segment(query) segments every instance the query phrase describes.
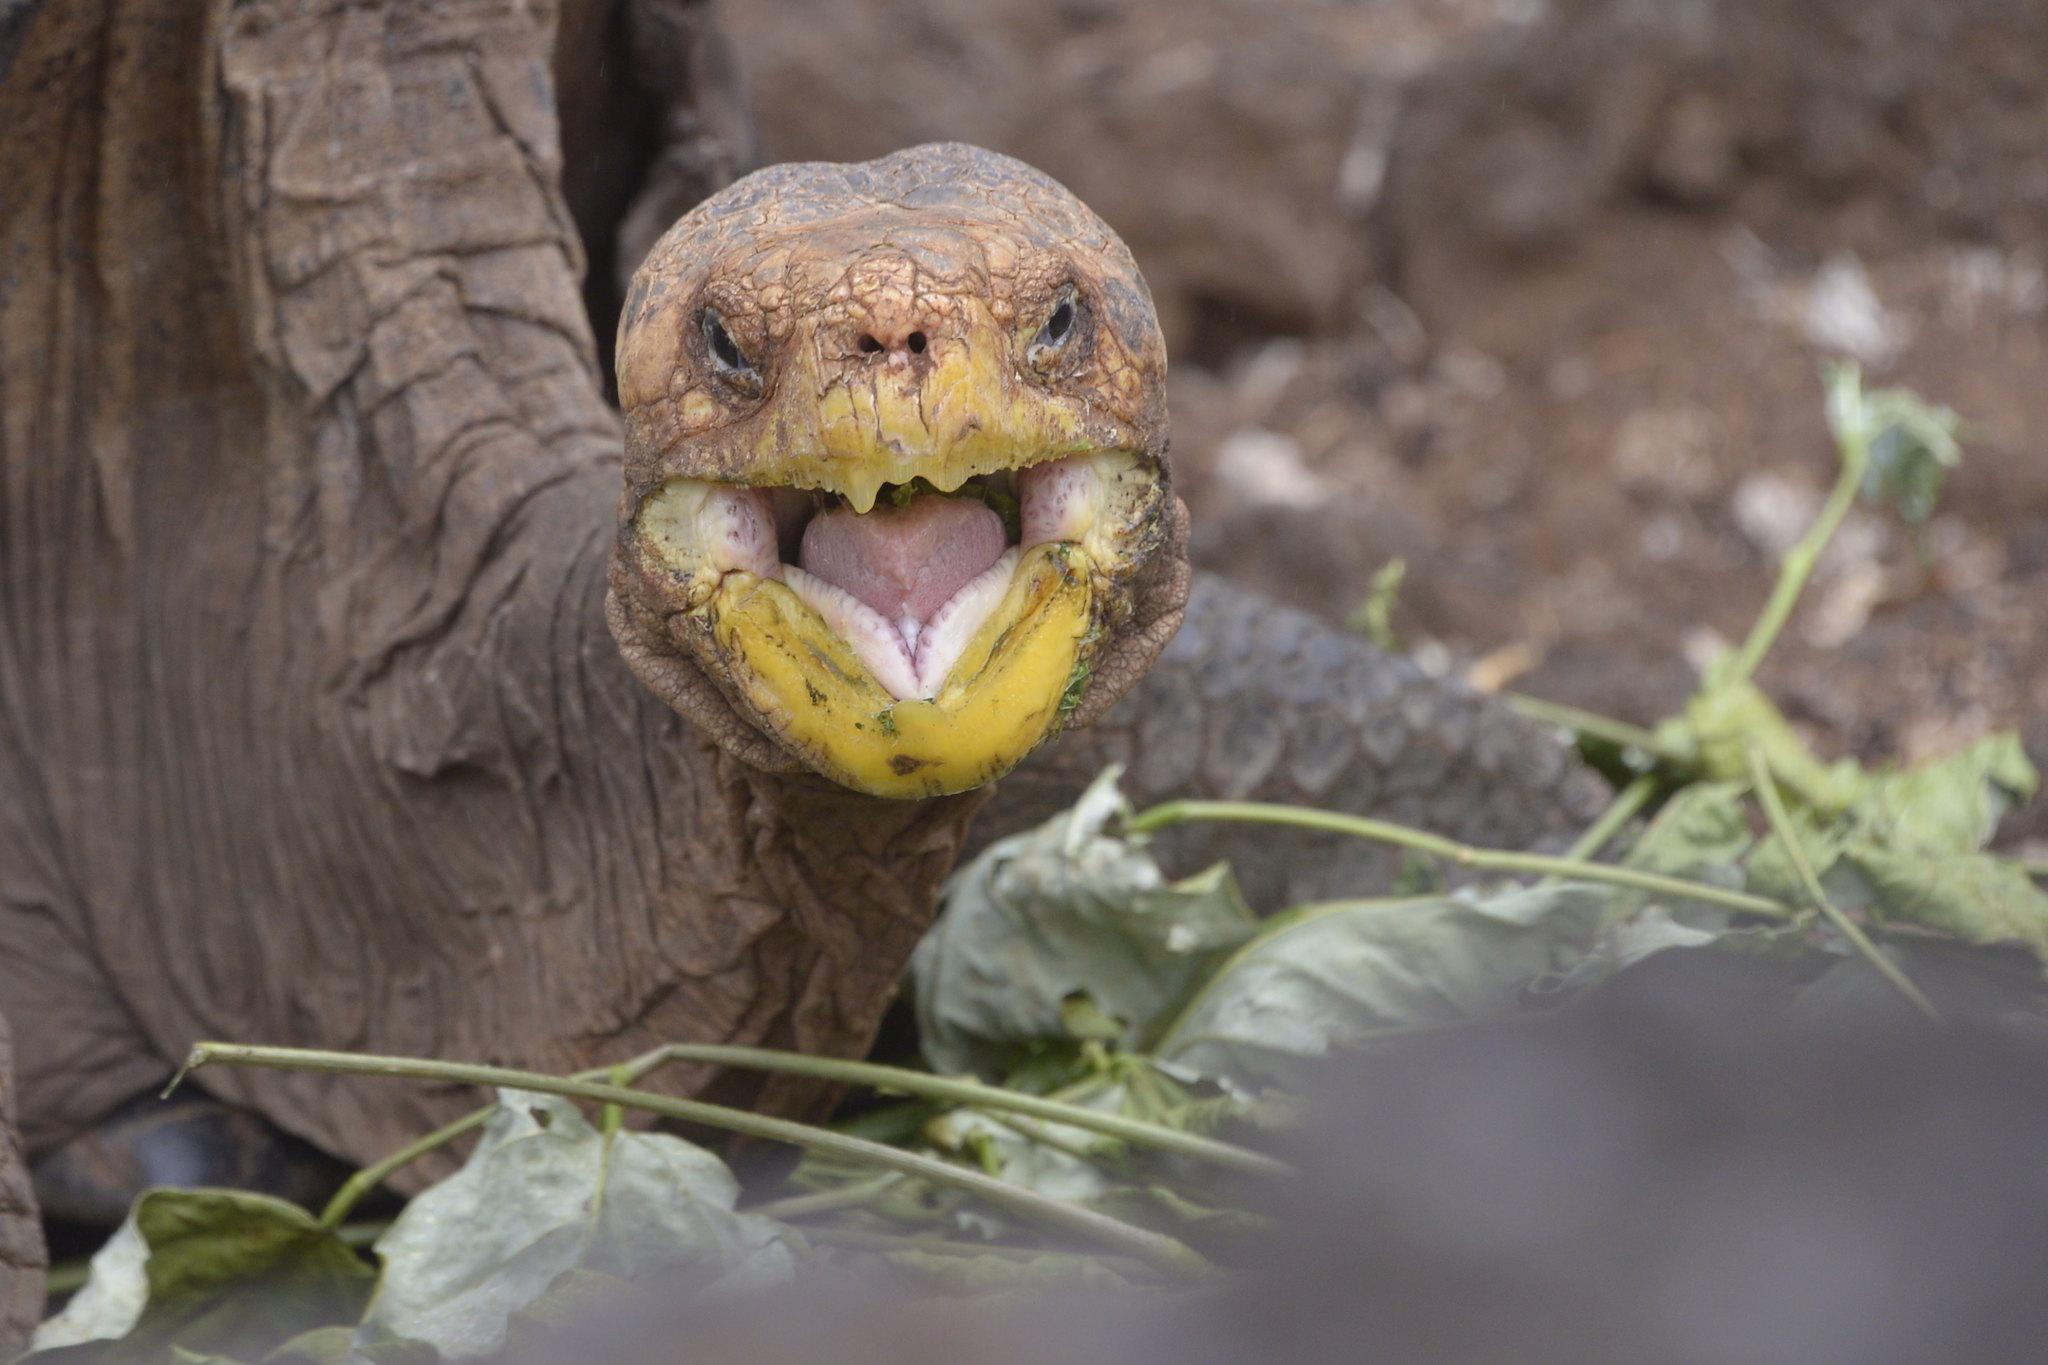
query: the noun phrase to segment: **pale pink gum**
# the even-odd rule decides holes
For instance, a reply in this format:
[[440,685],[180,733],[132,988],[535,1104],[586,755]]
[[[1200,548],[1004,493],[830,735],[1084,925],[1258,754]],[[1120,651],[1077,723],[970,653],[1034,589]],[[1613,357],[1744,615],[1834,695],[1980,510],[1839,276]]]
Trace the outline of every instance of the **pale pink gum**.
[[743,571],[765,578],[776,578],[780,557],[771,500],[766,490],[751,488],[714,488],[705,502],[699,520],[706,561],[717,572]]
[[1018,476],[1021,529],[1020,548],[1029,549],[1041,544],[1078,538],[1088,527],[1092,503],[1096,496],[1096,476],[1084,457],[1071,457],[1027,467]]

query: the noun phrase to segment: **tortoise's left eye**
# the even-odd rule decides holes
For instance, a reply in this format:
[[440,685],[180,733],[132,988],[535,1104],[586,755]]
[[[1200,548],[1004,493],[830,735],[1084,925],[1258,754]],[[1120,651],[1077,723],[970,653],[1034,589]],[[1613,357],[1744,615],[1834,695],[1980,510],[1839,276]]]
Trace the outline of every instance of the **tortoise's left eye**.
[[1063,344],[1071,332],[1074,321],[1075,305],[1071,299],[1060,301],[1047,320],[1038,338],[1038,344],[1055,347]]
[[1051,363],[1078,332],[1082,305],[1070,285],[1060,295],[1028,348],[1027,355],[1032,363],[1042,367]]

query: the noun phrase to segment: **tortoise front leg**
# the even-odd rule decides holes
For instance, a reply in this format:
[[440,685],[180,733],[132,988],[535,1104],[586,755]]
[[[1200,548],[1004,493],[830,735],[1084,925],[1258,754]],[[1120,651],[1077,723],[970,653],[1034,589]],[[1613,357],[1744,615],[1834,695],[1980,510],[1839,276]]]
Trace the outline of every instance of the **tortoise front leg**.
[[15,1118],[11,1042],[5,1015],[0,1015],[0,1359],[9,1359],[26,1344],[29,1335],[40,1318],[43,1304],[46,1257],[35,1201],[29,1180],[24,1149]]

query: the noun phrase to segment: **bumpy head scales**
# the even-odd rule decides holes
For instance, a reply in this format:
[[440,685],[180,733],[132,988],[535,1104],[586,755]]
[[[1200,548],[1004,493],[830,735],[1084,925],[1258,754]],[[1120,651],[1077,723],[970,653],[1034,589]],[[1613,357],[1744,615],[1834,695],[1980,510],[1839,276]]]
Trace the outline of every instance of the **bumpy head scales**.
[[1148,666],[1175,626],[1186,591],[1185,514],[1168,487],[1164,348],[1145,282],[1116,234],[1061,186],[1024,164],[977,148],[943,143],[865,163],[780,165],[744,178],[676,223],[638,270],[620,327],[617,374],[626,421],[626,479],[612,579],[612,626],[630,663],[647,684],[745,761],[774,769],[810,768],[853,788],[903,798],[960,791],[997,778],[1053,732],[1098,714]]

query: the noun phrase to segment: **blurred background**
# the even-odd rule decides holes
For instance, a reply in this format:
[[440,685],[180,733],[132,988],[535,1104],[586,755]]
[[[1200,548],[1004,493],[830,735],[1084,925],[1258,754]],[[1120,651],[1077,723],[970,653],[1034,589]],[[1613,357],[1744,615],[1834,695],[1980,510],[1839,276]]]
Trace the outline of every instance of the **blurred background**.
[[[865,158],[936,137],[972,140],[1031,160],[1071,186],[1129,240],[1150,280],[1169,334],[1177,468],[1197,520],[1198,559],[1290,602],[1342,619],[1390,558],[1408,561],[1396,631],[1430,666],[1643,721],[1681,704],[1700,661],[1754,619],[1779,554],[1808,523],[1834,474],[1817,373],[1828,358],[1857,359],[1877,385],[1907,384],[1968,420],[1967,458],[1933,519],[1916,533],[1881,513],[1856,514],[1763,680],[1824,747],[1868,756],[1943,753],[1993,727],[2021,727],[2037,759],[2048,757],[2048,281],[2048,4],[2038,0],[984,0],[785,0],[724,8],[767,160]],[[2018,838],[2048,839],[2038,812]]]

